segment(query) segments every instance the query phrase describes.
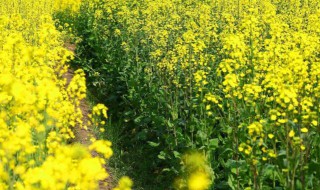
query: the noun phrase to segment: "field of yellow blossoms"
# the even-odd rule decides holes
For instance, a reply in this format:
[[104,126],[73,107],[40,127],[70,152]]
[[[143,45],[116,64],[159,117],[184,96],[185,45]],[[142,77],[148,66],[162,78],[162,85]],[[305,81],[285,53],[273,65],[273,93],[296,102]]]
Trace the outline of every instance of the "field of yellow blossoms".
[[[88,77],[88,87],[109,106],[114,123],[122,127],[117,146],[124,156],[119,157],[129,174],[142,189],[166,189],[170,183],[181,189],[292,189],[320,189],[320,138],[319,134],[320,98],[319,76],[320,72],[320,2],[316,0],[151,0],[140,1],[132,0],[103,0],[80,7],[82,14],[75,19],[73,30],[80,39],[77,48],[76,65],[84,69]],[[209,169],[205,167],[199,170],[198,180],[193,180],[184,161],[185,153],[191,150],[201,151],[209,165]],[[191,181],[198,181],[198,187],[191,185]]]
[[[111,168],[132,178],[138,190],[162,190],[166,189],[195,190],[215,189],[220,190],[320,190],[320,0],[71,0],[1,0],[0,5],[0,189],[98,189],[98,182],[109,176],[103,167],[108,159]],[[81,128],[100,127],[101,139],[94,139],[88,147],[73,142],[74,131],[77,127]],[[83,122],[80,101],[86,97],[88,90],[96,102],[103,102],[94,107],[88,123]],[[128,190],[133,185],[130,179],[125,177],[119,180],[118,190]],[[70,63],[76,71],[69,85],[64,77]],[[76,44],[75,55],[64,48],[64,42]],[[96,151],[100,156],[92,157],[89,151]]]
[[[74,12],[78,10],[73,1],[67,1],[63,2],[42,0],[1,0],[0,5],[0,190],[24,190],[63,190],[67,189],[82,190],[92,190],[98,188],[98,182],[109,176],[104,167],[106,160],[113,154],[110,141],[92,139],[92,143],[88,147],[78,144],[70,144],[74,136],[74,128],[78,127],[85,128],[93,125],[82,122],[82,113],[79,107],[80,100],[86,97],[86,89],[84,73],[82,70],[77,70],[69,85],[63,77],[68,68],[67,62],[73,59],[73,54],[63,47],[62,34],[56,28],[52,16],[55,10],[60,11],[67,8]],[[107,118],[107,109],[103,104],[99,104],[93,108],[92,120],[100,118],[99,120]],[[129,190],[132,182],[124,177],[119,184],[118,190]],[[91,157],[91,151],[95,151],[99,156]]]

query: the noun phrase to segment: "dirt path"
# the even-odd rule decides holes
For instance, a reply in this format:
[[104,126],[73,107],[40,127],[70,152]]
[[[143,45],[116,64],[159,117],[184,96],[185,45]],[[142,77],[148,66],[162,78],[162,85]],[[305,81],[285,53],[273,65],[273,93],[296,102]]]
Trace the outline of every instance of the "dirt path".
[[[88,125],[88,130],[83,129],[79,127],[76,127],[74,132],[75,134],[75,138],[74,142],[77,142],[86,146],[90,145],[90,138],[95,135],[91,128]],[[103,167],[108,171],[109,177],[99,182],[99,190],[111,190],[112,188],[113,180],[112,175],[108,169],[106,165]],[[87,114],[91,113],[90,107],[86,99],[82,99],[80,103],[80,108],[82,112],[83,116],[83,123],[88,123],[89,118]],[[65,73],[63,77],[67,79],[67,84],[68,86],[70,82],[74,75],[74,71],[70,68],[69,68],[67,73]],[[65,46],[66,48],[74,53],[76,48],[74,44],[66,43]],[[96,152],[91,152],[92,156],[97,156]]]

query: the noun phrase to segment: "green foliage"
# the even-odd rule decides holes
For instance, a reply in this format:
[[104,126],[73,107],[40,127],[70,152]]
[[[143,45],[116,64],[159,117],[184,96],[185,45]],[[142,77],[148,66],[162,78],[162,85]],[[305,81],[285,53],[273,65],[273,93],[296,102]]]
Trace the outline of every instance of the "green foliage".
[[222,1],[175,0],[155,1],[113,0],[92,2],[84,1],[80,15],[73,21],[74,33],[82,39],[77,45],[75,66],[83,68],[87,74],[89,89],[109,107],[113,120],[121,132],[118,139],[124,165],[131,166],[127,174],[133,176],[137,185],[149,189],[168,189],[179,172],[181,155],[191,149],[204,151],[210,161],[211,167],[215,174],[214,189],[315,189],[320,186],[319,169],[319,107],[320,91],[318,86],[319,80],[319,32],[315,18],[319,18],[319,2],[311,1],[307,4],[299,1],[291,2],[267,0],[261,1],[232,0]]

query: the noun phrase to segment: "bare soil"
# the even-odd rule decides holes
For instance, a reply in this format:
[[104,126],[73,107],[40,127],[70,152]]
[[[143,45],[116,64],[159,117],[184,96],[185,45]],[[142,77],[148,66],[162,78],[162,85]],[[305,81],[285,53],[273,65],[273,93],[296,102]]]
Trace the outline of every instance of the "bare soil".
[[[75,136],[74,143],[79,143],[84,145],[85,146],[89,146],[91,137],[94,136],[94,132],[90,128],[90,126],[88,126],[88,130],[79,127],[75,127],[74,130]],[[108,171],[109,177],[99,182],[99,190],[110,190],[112,189],[113,179],[112,175],[108,169],[108,168],[105,164],[104,168]],[[90,107],[86,99],[82,99],[80,103],[80,108],[82,112],[83,118],[82,117],[83,123],[88,123],[89,119],[88,114],[91,113]],[[67,79],[67,87],[74,75],[74,72],[70,67],[67,72],[68,73],[65,73],[63,77]],[[73,44],[69,43],[65,43],[65,47],[69,50],[74,53],[76,48],[77,47]],[[91,152],[92,156],[97,156],[97,152]]]

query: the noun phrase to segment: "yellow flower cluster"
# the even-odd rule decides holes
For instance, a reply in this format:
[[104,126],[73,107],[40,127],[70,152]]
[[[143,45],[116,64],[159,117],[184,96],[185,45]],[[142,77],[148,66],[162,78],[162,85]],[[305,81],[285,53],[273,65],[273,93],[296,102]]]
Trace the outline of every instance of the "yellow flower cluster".
[[[194,0],[182,1],[177,0],[154,1],[148,0],[139,2],[135,2],[138,6],[130,6],[123,0],[118,1],[112,1],[104,2],[104,10],[111,21],[117,21],[122,25],[129,26],[126,30],[131,36],[136,36],[141,32],[145,37],[137,42],[139,44],[130,44],[130,39],[123,41],[122,45],[124,52],[134,51],[135,45],[148,46],[149,50],[148,56],[151,58],[153,70],[168,77],[166,82],[175,86],[184,87],[190,86],[190,83],[199,83],[199,89],[207,84],[206,80],[202,80],[198,77],[202,77],[206,72],[211,71],[209,67],[199,68],[205,65],[215,56],[204,53],[205,49],[211,44],[211,40],[216,38],[216,23],[211,16],[212,12],[210,5],[212,3]],[[120,27],[114,30],[115,36],[121,36],[122,32]],[[177,73],[181,68],[185,76],[178,76]],[[137,57],[138,61],[144,57]],[[113,14],[113,9],[118,11]]]
[[70,11],[72,13],[78,13],[80,9],[82,0],[53,0],[55,1],[51,1],[49,2],[54,2],[54,6],[53,4],[54,11]]
[[126,177],[122,177],[119,181],[118,185],[115,189],[114,187],[114,190],[130,190],[133,184],[133,183],[130,178]]
[[[52,190],[77,189],[97,189],[99,180],[105,179],[108,175],[103,166],[105,162],[112,154],[111,142],[103,140],[96,140],[87,148],[82,145],[67,143],[74,137],[73,128],[83,126],[82,119],[83,115],[79,107],[81,101],[86,95],[86,87],[84,74],[83,70],[78,70],[68,85],[63,76],[69,67],[65,64],[73,58],[73,54],[64,48],[60,33],[55,28],[55,24],[51,16],[57,5],[62,6],[68,6],[78,1],[67,1],[5,0],[0,2],[0,189]],[[102,114],[107,119],[107,108],[101,105],[94,109],[97,115]],[[91,150],[99,153],[99,157],[92,157]],[[70,7],[74,11],[80,7]]]
[[[300,160],[301,164],[307,161],[301,157],[311,152],[304,152],[307,146],[311,146],[312,140],[307,138],[313,137],[309,131],[318,131],[319,109],[319,60],[320,37],[319,30],[314,27],[320,24],[312,18],[319,18],[319,4],[316,0],[305,3],[299,1],[240,1],[246,9],[233,12],[226,11],[226,29],[218,36],[221,40],[223,58],[220,63],[216,74],[223,78],[223,89],[228,109],[238,111],[241,121],[246,120],[250,122],[242,122],[244,128],[239,127],[239,131],[247,133],[246,138],[240,138],[239,151],[249,158],[248,161],[254,165],[261,161],[266,161],[270,158],[276,159],[280,152],[285,155],[287,160],[294,158]],[[294,171],[293,163],[288,163],[283,166],[290,171]],[[294,180],[295,174],[286,174],[288,179]],[[277,165],[277,161],[269,161]],[[312,152],[312,156],[319,157]],[[256,173],[255,167],[252,173]]]
[[[261,132],[266,132],[270,133],[278,131],[275,135],[286,134],[291,138],[296,134],[305,133],[312,126],[311,121],[317,122],[318,118],[316,113],[319,96],[319,59],[316,55],[319,48],[319,34],[315,28],[318,23],[309,18],[319,17],[319,10],[309,4],[301,4],[297,2],[302,9],[292,7],[298,6],[290,3],[272,3],[272,1],[252,1],[245,5],[248,9],[242,11],[241,15],[228,15],[228,19],[233,21],[240,18],[240,24],[224,31],[221,36],[223,46],[222,50],[226,58],[219,64],[218,74],[224,77],[223,85],[226,98],[243,101],[248,106],[256,107],[255,115],[259,117],[259,114],[270,114],[264,118],[269,120],[268,125],[274,126],[275,128],[256,127],[254,123],[247,126],[249,135],[265,137]],[[286,10],[280,14],[276,12],[280,10]],[[316,1],[310,1],[310,3],[315,5]],[[289,10],[285,9],[286,5],[291,8]],[[309,21],[302,21],[307,18]],[[265,107],[261,109],[263,104]]]
[[209,189],[209,188],[212,183],[212,179],[213,177],[212,172],[208,164],[204,155],[200,153],[196,152],[192,152],[192,153],[185,154],[182,159],[183,163],[183,167],[182,168],[183,172],[182,177],[177,178],[174,185],[176,190],[177,189],[200,190],[204,190]]

